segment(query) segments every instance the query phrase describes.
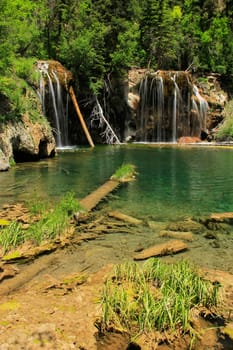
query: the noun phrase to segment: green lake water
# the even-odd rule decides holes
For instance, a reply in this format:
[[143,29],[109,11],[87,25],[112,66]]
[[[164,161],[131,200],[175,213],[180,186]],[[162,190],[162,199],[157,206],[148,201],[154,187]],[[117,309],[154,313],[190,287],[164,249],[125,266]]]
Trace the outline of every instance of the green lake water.
[[[233,149],[220,147],[193,147],[138,145],[137,144],[116,146],[98,146],[93,149],[83,148],[67,151],[60,151],[54,159],[48,159],[35,163],[18,164],[7,172],[0,173],[0,205],[26,200],[32,200],[49,199],[55,202],[61,198],[68,191],[74,192],[77,199],[81,199],[104,183],[113,174],[116,169],[124,163],[131,163],[136,165],[137,174],[135,181],[122,184],[114,193],[109,196],[109,200],[99,203],[99,211],[117,210],[132,216],[153,221],[158,223],[158,229],[151,229],[147,226],[136,228],[134,234],[115,233],[107,235],[91,242],[85,242],[76,250],[71,250],[67,256],[66,252],[58,265],[54,267],[52,273],[59,269],[63,272],[69,272],[86,269],[97,269],[110,262],[115,263],[128,259],[132,259],[136,251],[164,241],[159,235],[161,228],[165,228],[166,223],[175,220],[181,220],[194,216],[202,216],[217,212],[233,211]],[[217,239],[207,239],[201,234],[196,234],[193,242],[188,243],[189,249],[173,257],[166,257],[162,259],[180,259],[187,258],[199,265],[212,268],[222,269],[233,273],[233,229],[231,233],[217,232]]]

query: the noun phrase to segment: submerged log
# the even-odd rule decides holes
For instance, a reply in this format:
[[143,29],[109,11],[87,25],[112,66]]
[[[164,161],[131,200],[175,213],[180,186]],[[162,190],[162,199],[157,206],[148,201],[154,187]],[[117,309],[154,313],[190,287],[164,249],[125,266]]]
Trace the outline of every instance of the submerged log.
[[129,216],[118,211],[112,211],[108,213],[109,216],[122,221],[127,222],[134,225],[139,225],[143,223],[143,221],[138,219],[131,216]]
[[153,246],[143,250],[143,251],[134,256],[134,260],[143,260],[151,257],[158,256],[162,256],[174,254],[188,249],[188,248],[187,244],[180,240],[170,240],[170,241],[160,244]]
[[210,219],[214,220],[215,221],[219,221],[221,222],[229,220],[233,220],[233,212],[225,212],[223,213],[215,213],[211,214]]
[[188,241],[193,241],[194,239],[193,233],[185,231],[186,232],[178,231],[180,232],[175,231],[165,230],[161,230],[159,234],[160,237],[166,237],[171,238],[182,239]]

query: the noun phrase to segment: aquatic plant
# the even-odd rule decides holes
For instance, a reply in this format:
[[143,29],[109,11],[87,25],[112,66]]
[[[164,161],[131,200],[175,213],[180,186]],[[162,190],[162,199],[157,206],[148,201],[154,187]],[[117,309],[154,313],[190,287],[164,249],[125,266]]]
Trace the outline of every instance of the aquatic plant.
[[115,172],[111,177],[111,180],[114,180],[122,182],[126,181],[130,181],[130,180],[134,179],[136,173],[135,170],[135,166],[131,164],[122,164]]
[[217,306],[218,300],[218,292],[219,286],[203,279],[188,262],[184,261],[173,264],[168,264],[162,263],[159,259],[151,258],[141,267],[135,262],[128,262],[116,266],[111,277],[107,278],[102,296],[103,315],[101,320],[102,326],[101,328],[106,330],[111,326],[127,331],[134,335],[144,332],[151,332],[157,330],[161,332],[172,332],[176,331],[192,333],[191,318],[191,311],[198,308],[209,310]]

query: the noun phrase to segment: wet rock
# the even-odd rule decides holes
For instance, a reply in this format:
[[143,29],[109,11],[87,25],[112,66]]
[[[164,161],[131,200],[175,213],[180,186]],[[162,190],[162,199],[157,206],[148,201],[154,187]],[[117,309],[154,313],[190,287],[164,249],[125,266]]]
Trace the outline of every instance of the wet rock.
[[198,137],[184,136],[180,138],[179,137],[178,143],[181,144],[193,143],[197,143],[201,142],[201,139]]

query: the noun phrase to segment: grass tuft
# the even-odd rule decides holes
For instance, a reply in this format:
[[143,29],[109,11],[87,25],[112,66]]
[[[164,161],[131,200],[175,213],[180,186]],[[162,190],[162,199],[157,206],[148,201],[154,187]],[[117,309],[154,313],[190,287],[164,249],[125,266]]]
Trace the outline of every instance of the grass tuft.
[[68,193],[52,208],[47,202],[46,204],[38,202],[36,203],[27,204],[31,215],[39,215],[40,219],[30,225],[26,231],[19,223],[13,222],[1,230],[0,235],[0,246],[4,254],[14,248],[22,244],[26,241],[30,241],[37,245],[46,240],[50,240],[60,236],[69,225],[72,214],[81,209],[79,202],[74,197],[74,193]]
[[172,332],[177,331],[184,332],[191,331],[191,311],[195,309],[210,309],[217,306],[219,286],[205,280],[185,261],[174,264],[164,264],[159,259],[151,258],[141,267],[134,262],[132,263],[127,262],[116,266],[113,273],[113,276],[107,279],[103,292],[102,299],[103,314],[102,321],[102,329],[107,329],[111,326],[128,331],[134,336],[142,332],[151,332],[157,330],[161,332]]

